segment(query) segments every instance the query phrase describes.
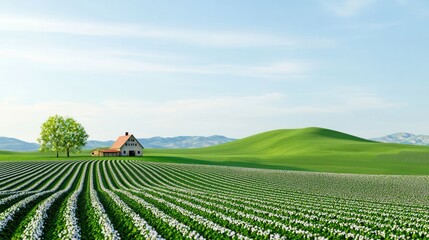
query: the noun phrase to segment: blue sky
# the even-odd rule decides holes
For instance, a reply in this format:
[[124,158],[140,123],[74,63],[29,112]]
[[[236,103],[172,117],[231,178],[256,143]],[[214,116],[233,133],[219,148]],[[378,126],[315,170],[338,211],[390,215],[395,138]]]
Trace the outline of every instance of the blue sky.
[[422,0],[347,0],[265,1],[51,1],[0,1],[0,135],[35,141],[40,131],[40,126],[50,115],[61,114],[73,117],[85,126],[92,139],[112,139],[128,130],[139,137],[218,134],[239,138],[271,129],[316,126],[340,130],[363,137],[375,137],[401,131],[429,134],[428,110],[429,70],[429,2]]

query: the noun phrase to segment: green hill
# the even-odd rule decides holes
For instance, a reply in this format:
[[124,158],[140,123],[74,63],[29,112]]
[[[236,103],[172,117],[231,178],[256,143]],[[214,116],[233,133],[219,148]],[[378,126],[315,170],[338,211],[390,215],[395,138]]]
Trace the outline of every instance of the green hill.
[[345,145],[360,143],[369,143],[370,141],[336,131],[319,128],[304,128],[306,129],[286,130],[275,130],[254,135],[246,138],[222,145],[220,145],[210,148],[200,149],[205,152],[210,151],[234,154],[253,154],[276,155],[301,154],[303,153],[318,152],[325,150],[331,150],[335,147],[340,147],[341,151]]
[[367,140],[343,133],[323,128],[303,128],[305,129],[276,130],[258,134],[236,141],[211,147],[195,149],[176,149],[166,150],[150,149],[146,151],[146,156],[155,161],[165,161],[212,164],[269,168],[332,172],[388,174],[408,174],[429,175],[429,147],[380,143]]
[[[224,144],[211,147],[190,149],[145,149],[144,158],[120,158],[124,159],[137,159],[147,161],[203,164],[263,168],[324,172],[347,173],[383,174],[414,175],[429,175],[429,146],[423,146],[380,143],[367,140],[333,130],[312,127],[314,128],[276,130],[262,133]],[[51,153],[28,152],[24,153],[0,151],[0,161],[21,160],[59,160]],[[88,150],[70,157],[74,159],[93,159]],[[61,159],[68,159],[61,155]]]

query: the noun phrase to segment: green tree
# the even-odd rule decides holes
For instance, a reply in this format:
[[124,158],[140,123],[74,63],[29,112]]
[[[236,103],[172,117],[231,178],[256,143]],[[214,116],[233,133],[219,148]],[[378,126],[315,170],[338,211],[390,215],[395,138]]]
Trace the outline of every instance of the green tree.
[[70,157],[70,152],[75,153],[73,152],[79,151],[85,146],[88,136],[88,135],[82,125],[74,120],[75,119],[69,117],[65,118],[56,114],[55,116],[51,116],[43,125],[42,124],[40,137],[37,141],[41,144],[40,147],[40,151],[44,152],[47,151],[52,151],[56,152],[57,157],[59,157],[59,152],[63,152],[67,153],[67,157]]
[[65,121],[66,130],[62,139],[61,145],[62,145],[67,155],[68,158],[70,154],[71,153],[80,152],[82,149],[86,144],[88,137],[88,135],[85,130],[83,126],[72,118],[68,117]]
[[41,130],[40,137],[36,140],[41,144],[39,150],[43,152],[52,151],[56,152],[57,158],[59,155],[59,153],[62,149],[61,145],[62,143],[62,138],[64,135],[65,130],[64,117],[56,115],[51,117],[41,126]]

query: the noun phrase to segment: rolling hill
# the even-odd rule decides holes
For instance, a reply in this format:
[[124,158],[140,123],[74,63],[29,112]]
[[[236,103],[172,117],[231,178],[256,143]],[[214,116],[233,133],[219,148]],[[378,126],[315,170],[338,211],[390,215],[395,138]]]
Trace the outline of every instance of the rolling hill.
[[[145,149],[143,158],[126,158],[154,162],[166,162],[230,166],[307,171],[342,173],[412,175],[429,175],[429,146],[395,144],[375,142],[332,130],[312,127],[312,128],[275,130],[258,134],[242,139],[210,147],[185,149]],[[26,153],[8,152],[0,152],[0,160],[39,160],[56,159],[53,154],[49,153],[44,154],[31,152]],[[73,156],[74,159],[87,159],[89,155],[88,151]]]
[[240,166],[262,167],[269,168],[316,171],[332,172],[388,174],[429,174],[429,147],[421,146],[392,144],[375,142],[332,130],[312,127],[313,128],[275,130],[258,134],[228,143],[206,148],[192,149],[159,149],[148,150],[146,155],[156,160],[172,161]]

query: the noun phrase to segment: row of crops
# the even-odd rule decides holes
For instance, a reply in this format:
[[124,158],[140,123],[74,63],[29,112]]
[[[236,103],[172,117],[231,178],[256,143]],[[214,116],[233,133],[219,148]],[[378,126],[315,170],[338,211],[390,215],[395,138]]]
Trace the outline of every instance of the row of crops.
[[0,239],[230,239],[323,239],[327,238],[350,239],[416,239],[429,238],[429,207],[424,205],[400,204],[383,204],[368,200],[359,200],[350,198],[327,196],[288,188],[288,178],[273,174],[266,170],[243,170],[233,168],[187,165],[120,160],[92,160],[85,161],[0,162]]

